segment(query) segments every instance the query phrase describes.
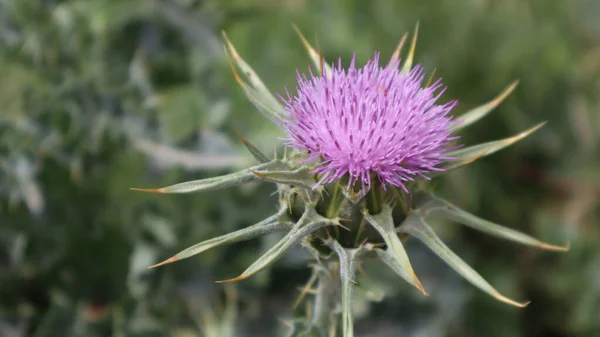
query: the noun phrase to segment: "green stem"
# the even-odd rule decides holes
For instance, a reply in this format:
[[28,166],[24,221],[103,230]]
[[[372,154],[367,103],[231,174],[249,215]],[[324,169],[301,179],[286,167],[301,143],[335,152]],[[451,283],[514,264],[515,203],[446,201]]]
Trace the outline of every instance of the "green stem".
[[339,208],[338,202],[340,191],[340,189],[339,184],[336,183],[333,188],[333,189],[330,200],[326,212],[326,217],[330,219],[331,219],[337,216],[337,212]]
[[329,331],[337,327],[331,325],[337,324],[334,315],[334,313],[339,301],[340,296],[340,289],[341,281],[339,277],[338,267],[336,263],[330,263],[327,264],[328,270],[319,273],[316,296],[314,304],[313,325],[319,328],[322,336],[327,336]]
[[379,181],[376,177],[371,177],[372,182],[371,187],[368,192],[366,196],[367,208],[371,215],[375,215],[381,213],[383,205],[383,200],[384,198],[383,193],[383,189]]
[[[341,188],[338,182],[333,187],[325,215],[328,219],[333,219],[339,216],[340,209],[342,208],[346,201],[346,199],[341,192]],[[334,229],[336,238],[339,238],[339,227],[336,226]]]

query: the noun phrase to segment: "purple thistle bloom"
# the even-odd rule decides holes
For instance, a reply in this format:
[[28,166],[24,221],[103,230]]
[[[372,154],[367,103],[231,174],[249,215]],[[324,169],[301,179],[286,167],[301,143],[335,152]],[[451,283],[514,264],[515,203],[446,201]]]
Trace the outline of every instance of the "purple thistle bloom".
[[375,174],[384,187],[389,184],[406,189],[405,182],[412,181],[418,176],[428,179],[426,174],[431,171],[440,171],[438,164],[449,158],[445,155],[450,141],[457,138],[450,135],[452,119],[448,112],[458,103],[454,101],[441,105],[435,104],[445,89],[440,79],[426,89],[422,87],[424,73],[421,66],[416,66],[407,74],[400,72],[398,60],[393,60],[385,67],[379,67],[379,54],[375,53],[374,57],[362,68],[356,69],[354,55],[347,71],[342,68],[340,59],[337,67],[333,68],[331,76],[314,76],[310,70],[310,79],[298,72],[297,95],[292,97],[287,90],[286,111],[290,118],[283,121],[287,129],[288,136],[286,145],[309,152],[306,162],[320,161],[314,172],[321,175],[318,185],[329,183],[348,175],[348,187],[360,181],[364,192],[371,186],[371,173]]

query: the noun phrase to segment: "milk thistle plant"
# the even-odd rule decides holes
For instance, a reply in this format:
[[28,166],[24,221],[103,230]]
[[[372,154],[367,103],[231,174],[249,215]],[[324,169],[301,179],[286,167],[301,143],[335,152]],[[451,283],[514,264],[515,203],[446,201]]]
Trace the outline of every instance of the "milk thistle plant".
[[219,189],[261,180],[275,183],[278,195],[278,209],[275,214],[252,226],[199,243],[152,267],[160,266],[190,257],[212,248],[277,232],[287,233],[282,239],[237,277],[223,282],[241,281],[270,266],[296,244],[305,246],[314,255],[313,276],[305,289],[315,286],[310,316],[291,322],[290,336],[335,336],[339,330],[344,337],[353,336],[352,297],[360,264],[377,258],[424,295],[428,295],[412,267],[402,242],[411,237],[422,242],[465,279],[497,300],[522,308],[529,303],[510,299],[501,294],[447,247],[427,223],[430,218],[448,219],[494,236],[543,249],[564,251],[569,248],[544,243],[530,236],[477,217],[434,195],[427,183],[434,177],[472,162],[519,141],[541,127],[543,123],[512,137],[472,146],[461,146],[455,133],[480,119],[490,112],[515,89],[516,81],[491,101],[454,118],[451,113],[457,101],[438,103],[445,88],[440,80],[426,80],[423,68],[413,64],[418,25],[407,56],[402,65],[399,57],[408,35],[403,37],[386,66],[380,66],[378,53],[362,67],[357,66],[353,56],[347,70],[339,63],[329,66],[298,30],[315,68],[306,74],[297,73],[297,90],[276,97],[270,92],[254,71],[240,56],[225,34],[226,50],[234,76],[246,95],[261,113],[285,132],[283,157],[269,158],[246,140],[241,140],[259,164],[232,174],[155,189],[134,189],[153,193],[186,193]]

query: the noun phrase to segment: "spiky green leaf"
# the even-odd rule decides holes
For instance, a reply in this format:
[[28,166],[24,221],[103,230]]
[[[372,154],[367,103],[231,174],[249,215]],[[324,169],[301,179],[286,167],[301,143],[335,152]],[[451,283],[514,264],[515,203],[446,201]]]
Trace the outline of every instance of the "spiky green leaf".
[[396,259],[390,251],[377,248],[372,249],[376,254],[379,260],[381,261],[410,284],[412,284],[413,280],[408,270],[405,269],[403,265],[399,263],[397,257]]
[[562,246],[552,245],[541,241],[528,235],[512,229],[499,225],[478,217],[465,211],[445,200],[436,196],[430,194],[426,196],[426,201],[421,209],[424,215],[428,215],[437,216],[455,221],[472,228],[500,238],[543,249],[557,251],[567,251],[570,245]]
[[166,187],[155,189],[151,189],[131,188],[131,190],[154,193],[166,194],[181,193],[186,193],[204,191],[208,191],[222,189],[243,184],[261,179],[251,171],[281,170],[286,168],[286,165],[280,161],[271,161],[271,162],[255,166],[241,171],[217,177],[181,183]]
[[260,95],[257,91],[238,78],[240,77],[235,77],[244,92],[246,96],[250,101],[263,115],[273,123],[282,129],[283,124],[280,117],[284,112],[277,107],[274,107],[261,100]]
[[456,118],[454,126],[452,128],[453,131],[456,131],[472,124],[484,117],[504,101],[514,90],[518,84],[518,81],[515,81],[506,88],[496,97],[490,101],[471,110]]
[[283,106],[278,103],[277,104],[273,104],[270,99],[265,97],[265,94],[245,82],[238,73],[229,54],[229,52],[226,47],[225,52],[228,59],[230,67],[236,81],[240,86],[246,96],[257,109],[268,119],[280,128],[283,127],[282,118],[285,118],[285,110]]
[[502,295],[495,289],[482,277],[459,257],[446,246],[429,226],[418,212],[413,212],[406,220],[400,228],[401,231],[415,237],[422,242],[452,268],[471,283],[480,289],[489,294],[498,300],[518,307],[523,307],[528,306],[529,302],[520,303],[510,299]]
[[265,235],[277,232],[281,232],[289,230],[293,227],[293,223],[289,222],[282,222],[280,219],[281,215],[287,210],[283,209],[284,210],[254,225],[211,239],[201,242],[186,249],[178,253],[172,257],[164,261],[154,265],[148,268],[153,268],[185,259],[201,253],[210,249],[221,246],[238,242],[253,239]]
[[306,167],[302,167],[296,170],[268,171],[256,171],[252,170],[253,173],[257,175],[260,179],[271,182],[282,184],[297,186],[302,186],[307,188],[311,188],[317,183],[313,175],[309,173],[309,169]]
[[227,47],[232,58],[236,65],[237,65],[249,82],[250,86],[256,91],[257,98],[266,105],[270,107],[282,117],[284,116],[282,112],[284,108],[262,81],[255,71],[243,60],[225,33],[223,31],[223,36],[226,42]]
[[409,283],[416,287],[420,291],[427,296],[427,294],[425,290],[413,269],[405,249],[396,232],[392,217],[392,211],[391,207],[384,203],[382,212],[376,215],[372,215],[365,211],[365,219],[377,230],[384,240],[388,248],[387,249],[400,266],[409,274]]
[[445,170],[450,170],[469,164],[482,157],[492,154],[521,140],[537,130],[546,123],[542,122],[533,127],[514,136],[500,140],[485,143],[453,151],[446,153],[450,157],[455,157],[455,159],[448,161],[444,167]]
[[317,70],[318,69],[320,74],[328,76],[332,73],[332,69],[325,61],[320,53],[314,50],[314,49],[307,40],[298,28],[295,25],[294,28],[299,36],[305,48],[306,48],[310,58]]
[[315,231],[326,226],[337,225],[338,223],[333,220],[328,219],[321,216],[316,212],[312,206],[308,206],[307,209],[301,218],[283,238],[250,266],[239,276],[229,280],[219,281],[219,283],[240,281],[253,275],[271,265],[284,255],[288,250],[298,243],[305,237]]

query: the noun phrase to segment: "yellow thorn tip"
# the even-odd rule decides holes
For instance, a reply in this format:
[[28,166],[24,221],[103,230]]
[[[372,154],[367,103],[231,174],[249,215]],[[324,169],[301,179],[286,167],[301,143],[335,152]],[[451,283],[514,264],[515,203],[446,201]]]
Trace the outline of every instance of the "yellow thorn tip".
[[214,283],[220,283],[218,284],[227,283],[237,282],[246,279],[248,276],[242,274],[242,275],[239,276],[235,278],[224,280],[217,281]]
[[130,190],[135,191],[145,192],[150,193],[163,193],[162,189],[150,189],[134,188],[130,188]]
[[530,301],[522,302],[518,302],[504,296],[497,292],[496,291],[493,295],[496,299],[502,302],[521,308],[523,308],[527,306],[532,302]]
[[175,262],[179,260],[178,258],[174,256],[164,261],[148,267],[148,269],[152,269],[160,266]]
[[566,252],[570,250],[570,241],[566,241],[568,242],[563,246],[553,245],[545,243],[540,244],[538,247],[542,249],[553,251],[562,252]]

